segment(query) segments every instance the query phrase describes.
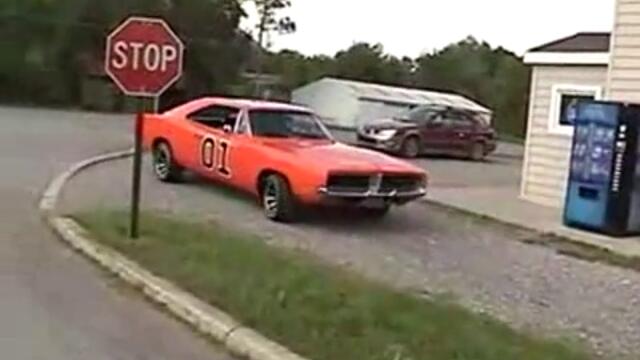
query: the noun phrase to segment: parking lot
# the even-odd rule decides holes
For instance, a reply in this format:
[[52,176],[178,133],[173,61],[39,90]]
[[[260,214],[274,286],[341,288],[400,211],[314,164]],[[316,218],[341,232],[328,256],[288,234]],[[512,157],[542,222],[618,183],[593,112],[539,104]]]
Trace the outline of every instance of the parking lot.
[[[463,304],[479,311],[486,312],[520,328],[529,329],[553,336],[564,336],[585,342],[596,350],[621,355],[633,354],[640,342],[640,314],[636,311],[640,289],[640,275],[635,272],[583,261],[557,254],[549,249],[524,244],[516,240],[536,236],[531,233],[473,219],[421,202],[397,209],[385,221],[374,222],[351,213],[312,214],[299,224],[283,225],[267,221],[253,199],[228,189],[221,189],[194,178],[183,184],[164,185],[152,178],[148,160],[144,175],[144,209],[173,213],[198,221],[210,221],[257,234],[273,245],[305,250],[331,263],[353,269],[373,278],[424,296],[442,293],[450,294]],[[487,187],[517,189],[520,161],[516,156],[497,155],[482,163],[450,159],[421,159],[416,162],[429,169],[432,177],[432,191],[464,191],[480,184]],[[82,174],[71,183],[63,199],[63,211],[70,213],[96,207],[126,208],[129,194],[130,162],[125,160],[101,165]]]

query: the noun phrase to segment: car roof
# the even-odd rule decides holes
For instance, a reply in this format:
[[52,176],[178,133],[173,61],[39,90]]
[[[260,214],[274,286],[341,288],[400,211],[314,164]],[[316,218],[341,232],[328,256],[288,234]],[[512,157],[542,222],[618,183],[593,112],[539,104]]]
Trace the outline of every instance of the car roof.
[[278,102],[260,100],[217,97],[202,97],[204,98],[195,99],[166,112],[165,115],[178,115],[176,114],[186,115],[203,108],[214,105],[233,107],[241,109],[252,110],[258,109],[263,110],[290,111],[312,112],[311,110],[305,107],[296,105]]

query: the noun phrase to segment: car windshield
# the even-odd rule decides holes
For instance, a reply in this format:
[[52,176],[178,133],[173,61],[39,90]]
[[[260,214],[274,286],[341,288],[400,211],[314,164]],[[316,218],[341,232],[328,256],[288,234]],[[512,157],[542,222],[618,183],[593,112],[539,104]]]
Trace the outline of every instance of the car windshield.
[[252,110],[249,114],[253,135],[265,137],[288,138],[330,139],[328,133],[313,114],[307,112],[295,111],[269,110]]

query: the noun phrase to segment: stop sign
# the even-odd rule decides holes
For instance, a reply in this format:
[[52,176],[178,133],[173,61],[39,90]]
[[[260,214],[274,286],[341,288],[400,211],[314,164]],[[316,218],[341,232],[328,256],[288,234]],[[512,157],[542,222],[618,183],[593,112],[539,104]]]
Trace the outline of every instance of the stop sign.
[[130,17],[114,30],[107,39],[105,63],[106,72],[127,96],[157,97],[180,78],[182,71],[184,45],[164,20],[155,18]]

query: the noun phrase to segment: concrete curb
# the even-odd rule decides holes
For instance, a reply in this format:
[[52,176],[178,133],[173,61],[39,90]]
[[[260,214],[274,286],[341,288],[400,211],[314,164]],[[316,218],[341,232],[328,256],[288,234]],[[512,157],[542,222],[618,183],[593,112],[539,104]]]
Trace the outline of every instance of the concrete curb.
[[47,223],[63,241],[101,266],[141,291],[146,297],[158,304],[163,306],[174,315],[191,326],[198,332],[215,340],[224,345],[231,353],[252,360],[306,360],[306,359],[271,341],[251,329],[243,327],[240,323],[227,314],[207,304],[173,284],[156,276],[136,263],[115,251],[91,239],[90,234],[72,219],[56,216],[56,205],[66,183],[81,171],[98,164],[131,156],[133,151],[128,150],[95,157],[76,164],[54,179],[49,185],[41,199],[39,208]]
[[73,177],[84,169],[97,165],[104,162],[125,158],[133,155],[133,149],[129,150],[114,152],[94,157],[77,163],[73,165],[63,173],[59,175],[50,182],[41,198],[39,205],[39,209],[42,214],[46,216],[51,216],[54,214],[58,199],[66,183]]

